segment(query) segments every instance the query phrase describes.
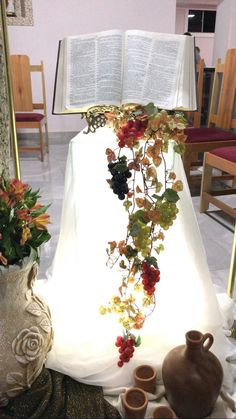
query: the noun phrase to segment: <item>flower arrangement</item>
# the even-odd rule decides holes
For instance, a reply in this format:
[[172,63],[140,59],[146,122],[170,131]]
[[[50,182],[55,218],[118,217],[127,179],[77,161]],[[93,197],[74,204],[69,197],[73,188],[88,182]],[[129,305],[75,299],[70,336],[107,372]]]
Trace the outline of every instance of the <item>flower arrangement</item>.
[[7,266],[19,263],[24,257],[29,256],[32,248],[38,250],[42,243],[48,241],[51,237],[47,229],[49,221],[49,216],[46,212],[49,206],[44,206],[38,203],[38,198],[40,198],[39,191],[33,191],[28,185],[17,179],[7,179],[3,176],[0,176],[0,266]]
[[125,105],[117,110],[106,114],[107,121],[114,129],[117,139],[117,148],[113,150],[108,148],[106,152],[108,167],[111,177],[107,181],[111,189],[123,203],[128,219],[126,237],[119,241],[111,240],[107,249],[108,259],[108,265],[112,267],[118,262],[122,271],[120,287],[107,305],[100,307],[100,314],[116,313],[123,328],[123,336],[118,336],[115,343],[119,350],[118,366],[122,367],[133,355],[134,349],[141,344],[141,336],[135,336],[135,332],[143,327],[146,319],[155,309],[156,302],[155,291],[161,275],[158,265],[158,256],[164,249],[164,232],[170,228],[178,214],[177,202],[179,198],[179,193],[183,187],[182,181],[177,179],[173,169],[167,167],[165,156],[169,149],[170,143],[174,143],[173,148],[176,153],[183,153],[184,147],[186,121],[182,113],[159,110],[152,103],[146,106],[132,105]]

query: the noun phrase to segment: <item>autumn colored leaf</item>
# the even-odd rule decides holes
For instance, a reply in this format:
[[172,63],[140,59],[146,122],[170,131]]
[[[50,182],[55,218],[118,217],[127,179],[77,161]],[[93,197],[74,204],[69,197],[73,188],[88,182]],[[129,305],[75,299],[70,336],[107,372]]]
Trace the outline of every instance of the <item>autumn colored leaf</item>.
[[153,166],[151,166],[146,169],[146,173],[148,177],[156,178],[157,176],[157,172],[155,167]]
[[118,248],[120,255],[122,255],[126,253],[126,244],[125,240],[123,240],[118,243]]
[[136,200],[135,200],[138,207],[140,208],[144,207],[145,201],[145,199],[141,198],[136,198]]
[[116,160],[116,156],[114,152],[114,151],[109,148],[107,148],[106,151],[107,159],[109,163]]
[[142,193],[142,190],[137,184],[136,189],[136,193]]

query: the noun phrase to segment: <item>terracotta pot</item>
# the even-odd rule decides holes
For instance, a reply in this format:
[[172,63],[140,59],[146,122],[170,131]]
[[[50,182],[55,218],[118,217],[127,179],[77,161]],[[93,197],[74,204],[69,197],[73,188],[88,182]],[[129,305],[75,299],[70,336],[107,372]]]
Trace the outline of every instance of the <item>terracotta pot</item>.
[[159,406],[155,408],[152,412],[151,417],[151,419],[177,419],[175,412],[174,412],[170,407],[162,405],[164,406]]
[[10,266],[10,268],[0,268],[0,351],[1,355],[0,360],[0,406],[6,405],[9,398],[14,397],[23,391],[29,388],[40,373],[44,365],[48,351],[51,349],[53,337],[50,314],[48,307],[41,299],[35,295],[32,288],[37,272],[38,266],[31,254],[31,258],[25,258],[21,267],[17,266]]
[[146,393],[142,389],[134,387],[129,389],[128,389],[124,395],[122,401],[125,413],[125,418],[128,419],[143,419],[147,408],[148,400]]
[[137,367],[134,371],[134,376],[135,386],[140,388],[150,393],[155,393],[156,387],[156,375],[157,375],[156,371],[152,366],[148,365],[142,365]]
[[209,350],[213,343],[213,336],[209,333],[203,334],[198,331],[193,330],[186,333],[186,345],[179,346],[171,350],[164,359],[162,370],[163,381],[166,391],[167,399],[179,418],[188,419],[200,419],[209,415],[213,408],[221,388],[223,377],[223,369],[217,357],[212,353]]

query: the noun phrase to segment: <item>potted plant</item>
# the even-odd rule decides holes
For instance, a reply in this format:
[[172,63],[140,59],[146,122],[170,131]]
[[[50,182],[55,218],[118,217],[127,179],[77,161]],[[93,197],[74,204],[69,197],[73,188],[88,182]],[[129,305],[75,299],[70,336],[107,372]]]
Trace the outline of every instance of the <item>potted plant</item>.
[[1,370],[0,385],[0,405],[5,405],[10,397],[14,397],[31,386],[34,381],[41,371],[45,362],[46,356],[52,345],[53,334],[49,309],[42,299],[34,294],[33,287],[38,268],[39,258],[39,247],[51,238],[47,228],[50,216],[46,213],[48,206],[41,205],[38,201],[40,197],[39,191],[32,191],[29,185],[17,179],[7,179],[0,175],[0,317],[1,351],[0,366]]

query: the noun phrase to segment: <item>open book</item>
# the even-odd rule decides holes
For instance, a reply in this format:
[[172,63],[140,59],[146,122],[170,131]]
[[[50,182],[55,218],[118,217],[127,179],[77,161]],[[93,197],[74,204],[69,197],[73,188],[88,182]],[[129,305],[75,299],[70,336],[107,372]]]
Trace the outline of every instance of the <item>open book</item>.
[[181,35],[148,32],[137,30],[131,30],[124,32],[117,30],[113,30],[85,35],[68,37],[60,41],[54,92],[53,113],[57,114],[85,112],[89,107],[96,105],[119,105],[127,103],[147,104],[152,102],[161,109],[181,109],[196,110],[197,106],[196,99],[196,73],[195,68],[194,37]]

